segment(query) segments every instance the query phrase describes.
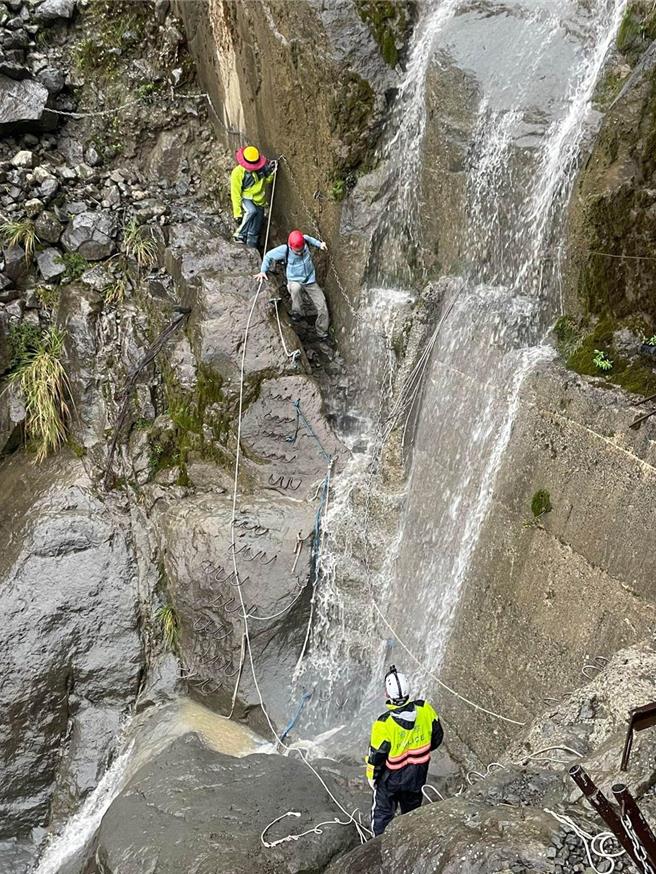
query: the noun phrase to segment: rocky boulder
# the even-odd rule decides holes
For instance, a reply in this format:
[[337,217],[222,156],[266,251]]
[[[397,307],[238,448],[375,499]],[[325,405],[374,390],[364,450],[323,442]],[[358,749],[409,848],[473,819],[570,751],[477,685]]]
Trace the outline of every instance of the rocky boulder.
[[63,274],[66,268],[62,260],[61,253],[58,249],[51,247],[41,251],[37,256],[37,263],[41,276],[47,281]]
[[45,0],[35,9],[35,17],[43,21],[50,21],[62,18],[67,19],[71,18],[75,9],[76,0]]
[[53,213],[48,211],[44,211],[38,217],[35,222],[35,230],[37,235],[41,241],[54,244],[58,243],[62,233],[63,227],[61,223]]
[[353,851],[327,868],[327,874],[426,874],[488,874],[492,872],[553,872],[553,860],[546,855],[556,823],[545,811],[501,806],[487,807],[461,799],[452,799],[443,804],[429,804],[412,813],[396,818],[382,836]]
[[[354,826],[342,826],[333,821],[343,815],[311,773],[298,759],[272,755],[254,754],[239,759],[204,748],[197,735],[189,734],[172,743],[169,747],[138,771],[105,813],[96,841],[95,861],[90,870],[107,874],[138,874],[155,870],[160,874],[179,874],[184,871],[206,874],[222,871],[232,874],[250,874],[257,869],[273,874],[315,874],[358,841]],[[276,817],[284,817],[266,833],[269,843],[290,834],[299,834],[323,823],[321,831],[268,849],[262,845],[259,835]],[[323,774],[335,793],[334,780]],[[343,791],[337,792],[344,804]]]
[[[236,386],[239,375],[243,335],[256,285],[253,276],[259,270],[260,258],[253,250],[221,238],[221,230],[206,223],[191,222],[171,226],[165,258],[166,267],[174,277],[183,303],[193,308],[190,324],[192,346],[200,364],[209,366],[229,384]],[[283,352],[274,314],[268,301],[274,292],[274,288],[265,282],[252,318],[244,370],[248,377],[264,372],[294,372],[297,368]],[[300,347],[296,336],[283,318],[282,333],[289,350]]]
[[73,216],[62,236],[61,241],[68,252],[77,252],[89,260],[100,260],[109,256],[117,249],[114,237],[116,230],[116,218],[111,212],[104,210],[94,212],[85,211]]
[[14,130],[36,125],[41,122],[49,95],[48,90],[42,85],[30,79],[26,79],[19,81],[0,74],[0,132],[8,133]]
[[56,810],[67,811],[71,803],[96,785],[111,754],[122,715],[136,695],[143,664],[138,625],[136,566],[128,533],[94,494],[81,463],[62,454],[55,460],[36,467],[23,452],[8,460],[1,473],[4,512],[0,524],[4,548],[0,564],[4,609],[0,646],[3,681],[0,691],[0,755],[5,765],[0,793],[0,839],[24,835],[47,822],[52,803]]
[[[25,405],[22,397],[14,386],[10,384],[3,388],[0,394],[0,455],[9,453],[20,446],[23,436],[23,425],[26,415]],[[5,369],[11,362],[11,349],[8,343],[3,348],[3,354],[1,360]],[[3,339],[3,317],[6,313],[0,313],[0,339]]]

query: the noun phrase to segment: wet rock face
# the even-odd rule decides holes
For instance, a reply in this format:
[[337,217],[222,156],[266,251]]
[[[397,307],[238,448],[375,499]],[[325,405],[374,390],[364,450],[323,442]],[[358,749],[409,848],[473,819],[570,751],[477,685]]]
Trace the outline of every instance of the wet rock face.
[[95,872],[106,874],[141,874],[145,871],[156,871],[160,874],[179,874],[184,871],[212,874],[217,871],[247,874],[258,868],[271,874],[309,874],[323,870],[332,858],[348,849],[357,840],[354,828],[335,825],[325,827],[320,834],[267,849],[260,843],[259,835],[272,820],[290,810],[301,811],[301,817],[287,817],[266,835],[271,842],[290,833],[302,832],[321,822],[333,820],[340,812],[305,767],[295,759],[259,754],[237,759],[204,748],[197,736],[190,734],[177,741],[135,774],[104,816],[97,840]]
[[578,182],[578,190],[572,201],[571,265],[569,272],[570,308],[601,314],[609,314],[621,318],[635,314],[646,315],[652,323],[656,317],[656,307],[653,294],[653,262],[649,260],[656,234],[656,175],[654,114],[656,110],[656,88],[654,82],[656,63],[656,42],[652,44],[626,80],[618,78],[626,72],[622,66],[608,70],[601,88],[621,88],[607,110],[598,138]]
[[[64,809],[96,784],[111,751],[121,715],[136,693],[143,661],[137,625],[134,560],[125,533],[92,493],[81,464],[62,457],[37,469],[25,456],[14,456],[3,469],[2,541],[6,544],[0,567],[4,608],[0,645],[3,679],[0,691],[0,755],[4,763],[4,777],[0,791],[0,838],[23,834],[44,823],[57,785],[60,790],[57,803]],[[68,745],[68,754],[63,765],[59,753]]]
[[553,863],[546,853],[553,821],[544,811],[503,807],[488,807],[454,798],[445,804],[430,804],[413,813],[396,818],[383,835],[339,860],[327,869],[328,874],[409,874],[487,874],[491,872],[553,872]]

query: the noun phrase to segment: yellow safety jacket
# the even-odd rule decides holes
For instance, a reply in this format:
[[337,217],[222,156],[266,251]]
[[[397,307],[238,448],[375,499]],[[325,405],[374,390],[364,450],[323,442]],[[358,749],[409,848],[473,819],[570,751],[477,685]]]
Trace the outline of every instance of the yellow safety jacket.
[[399,705],[387,702],[387,712],[378,717],[372,726],[369,755],[366,759],[366,779],[374,779],[376,783],[383,779],[391,779],[406,789],[418,789],[424,785],[432,751],[439,746],[443,738],[443,731],[438,715],[431,705],[421,699]]
[[238,164],[231,173],[231,196],[234,218],[240,218],[242,214],[242,198],[250,199],[258,206],[266,206],[266,186],[273,182],[273,171],[268,164],[260,171],[249,170]]

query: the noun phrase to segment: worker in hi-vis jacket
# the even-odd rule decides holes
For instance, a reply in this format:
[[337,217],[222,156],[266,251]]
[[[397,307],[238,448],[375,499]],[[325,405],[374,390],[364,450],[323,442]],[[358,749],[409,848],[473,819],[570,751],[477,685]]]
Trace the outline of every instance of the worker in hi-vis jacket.
[[418,808],[422,802],[422,788],[426,783],[431,752],[439,746],[443,739],[443,731],[438,715],[431,705],[423,700],[410,701],[408,681],[392,664],[385,678],[386,705],[387,711],[377,718],[372,727],[369,754],[366,760],[366,777],[373,791],[372,818],[372,828],[375,836],[382,834],[399,807],[402,814]]

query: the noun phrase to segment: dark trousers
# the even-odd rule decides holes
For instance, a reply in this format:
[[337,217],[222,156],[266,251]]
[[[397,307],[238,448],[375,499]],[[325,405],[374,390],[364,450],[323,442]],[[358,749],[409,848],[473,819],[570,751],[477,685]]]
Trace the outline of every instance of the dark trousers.
[[394,790],[384,780],[375,786],[373,794],[372,817],[372,829],[375,836],[382,834],[389,823],[395,815],[398,806],[403,815],[421,806],[423,798],[421,790]]

